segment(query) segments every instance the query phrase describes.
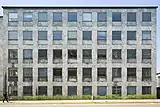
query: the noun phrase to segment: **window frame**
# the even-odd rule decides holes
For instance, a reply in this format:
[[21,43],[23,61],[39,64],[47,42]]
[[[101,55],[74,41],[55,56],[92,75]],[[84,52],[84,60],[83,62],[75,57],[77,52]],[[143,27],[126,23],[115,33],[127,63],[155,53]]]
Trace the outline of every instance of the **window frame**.
[[[18,12],[8,12],[8,22],[18,22]],[[17,18],[10,18],[10,14],[17,14]],[[14,19],[13,21],[11,20]],[[15,19],[16,19],[16,20],[15,21]]]
[[[92,31],[83,31],[82,35],[83,33],[83,40],[90,41],[92,41]],[[87,37],[89,38],[84,38]],[[87,34],[86,35],[86,33],[87,33]],[[88,34],[89,34],[89,35],[88,36]]]
[[[58,41],[62,40],[62,38],[63,32],[61,31],[53,31],[53,41],[55,40]],[[60,37],[61,38],[55,39],[55,34],[54,33],[60,33],[61,34]],[[57,38],[57,35],[56,36]]]
[[[142,31],[142,40],[151,40],[151,37],[152,35],[150,30],[145,30],[145,31]],[[146,36],[147,35],[147,36]],[[144,37],[145,37],[145,38]],[[146,38],[147,37],[147,38]]]
[[[137,21],[137,13],[136,12],[127,12],[127,22],[136,22]],[[129,18],[131,18],[131,16],[132,16],[133,19],[131,19],[129,20]],[[129,15],[131,15],[130,17]],[[133,16],[135,17],[133,18]],[[133,20],[135,18],[135,20]],[[134,16],[135,15],[135,16]]]
[[[32,42],[33,38],[33,31],[23,31],[23,36],[23,40],[31,40]],[[28,39],[24,38],[26,36],[28,36],[27,32],[32,34],[30,35],[29,33],[29,36],[32,36],[30,38],[32,39],[30,39],[26,38]],[[27,35],[25,35],[26,32]]]
[[[137,37],[136,33],[138,32],[134,31],[127,31],[127,40],[131,40],[136,41],[137,39],[137,38],[136,35]],[[134,32],[135,35],[133,35]]]
[[[68,40],[77,40],[77,31],[68,31]],[[70,35],[69,34],[71,33],[75,33],[75,38],[70,38]],[[72,35],[73,35],[74,34],[72,34]]]
[[[38,40],[48,40],[48,32],[46,31],[38,31]],[[44,34],[46,35],[42,35],[43,34]],[[41,37],[43,36],[43,38]]]
[[[107,38],[107,31],[97,31],[97,40],[105,40],[106,42]],[[105,34],[106,35],[102,35],[104,32]],[[100,34],[101,32],[101,35]],[[105,39],[102,39],[103,38]]]
[[[8,31],[8,39],[9,41],[18,41],[18,31],[17,30],[10,30]],[[12,36],[10,35],[10,33],[16,33],[17,35],[16,38],[12,38],[12,39],[10,39]],[[15,36],[15,35],[14,36]],[[11,36],[11,37],[10,37]]]
[[[53,12],[53,18],[53,22],[62,22],[63,21],[63,17],[62,19],[63,16],[63,13],[61,12]],[[55,19],[55,16],[54,15],[56,15],[59,14],[60,16],[59,20]]]
[[[120,49],[112,49],[112,60],[121,60],[122,58],[122,50]],[[117,50],[117,58],[113,55],[114,51],[116,52]],[[120,55],[118,55],[119,53],[120,51]],[[119,58],[119,56],[120,56],[120,57]]]
[[[120,12],[112,12],[112,22],[122,22],[122,13]],[[117,17],[119,18],[121,19],[115,19],[117,16],[117,15],[121,15],[119,16]],[[116,17],[114,16],[115,14],[116,16]]]
[[[118,41],[116,40],[121,41],[122,39],[122,31],[112,31],[112,41],[116,41],[114,40]],[[118,36],[118,40],[117,38]],[[118,35],[119,34],[121,35]]]
[[[150,12],[142,12],[142,22],[151,22],[152,20],[152,13]],[[146,18],[146,14],[150,15],[149,19],[143,19]]]

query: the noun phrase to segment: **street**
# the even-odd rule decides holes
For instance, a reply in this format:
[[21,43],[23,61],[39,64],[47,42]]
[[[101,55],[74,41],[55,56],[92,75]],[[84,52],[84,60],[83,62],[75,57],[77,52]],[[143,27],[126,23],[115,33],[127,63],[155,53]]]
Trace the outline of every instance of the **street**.
[[160,105],[160,104],[15,104],[7,103],[9,104],[6,103],[4,104],[0,104],[0,107],[29,107],[27,106],[34,107],[130,107],[128,106],[133,107],[159,107]]

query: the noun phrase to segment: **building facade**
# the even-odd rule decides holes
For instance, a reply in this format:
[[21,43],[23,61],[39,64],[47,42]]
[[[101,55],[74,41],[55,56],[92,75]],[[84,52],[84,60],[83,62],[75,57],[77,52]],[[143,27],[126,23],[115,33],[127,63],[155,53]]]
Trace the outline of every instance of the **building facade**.
[[9,95],[21,96],[26,95],[73,95],[95,95],[118,94],[123,96],[131,94],[156,94],[156,10],[157,6],[144,6],[104,7],[92,6],[88,7],[78,6],[66,6],[62,7],[50,6],[2,6],[3,10],[3,15],[1,29],[2,34],[1,37],[1,54],[2,59],[0,63],[2,67],[0,76],[1,76],[0,80],[2,81],[0,88],[2,94],[6,89]]

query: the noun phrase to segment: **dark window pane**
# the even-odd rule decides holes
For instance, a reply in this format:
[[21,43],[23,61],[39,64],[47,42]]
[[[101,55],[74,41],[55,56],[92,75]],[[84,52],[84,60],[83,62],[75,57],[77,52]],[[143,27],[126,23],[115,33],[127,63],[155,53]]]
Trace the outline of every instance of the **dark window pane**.
[[32,86],[23,86],[23,96],[32,96]]
[[92,95],[92,87],[90,86],[83,86],[83,95]]
[[113,49],[112,52],[112,59],[121,59],[121,49]]
[[32,40],[32,31],[23,31],[23,40]]
[[38,86],[38,95],[44,96],[43,95],[47,96],[47,86]]
[[47,12],[39,12],[38,15],[38,21],[41,22],[46,22],[48,19]]
[[78,95],[77,94],[77,86],[68,86],[68,96]]
[[136,12],[127,12],[127,22],[136,22]]
[[53,86],[53,93],[54,97],[56,95],[62,95],[62,86]]
[[69,12],[68,15],[68,22],[77,22],[77,13],[75,12]]
[[62,12],[56,12],[54,13],[53,14],[53,22],[62,22]]
[[142,86],[142,94],[151,94],[151,86]]
[[136,94],[136,86],[127,86],[127,95],[131,95]]
[[62,40],[62,31],[53,31],[53,40]]
[[151,49],[142,49],[142,59],[151,59]]
[[38,40],[47,40],[47,31],[38,31]]
[[97,21],[100,22],[106,22],[107,20],[107,16],[106,12],[101,12],[97,13]]
[[97,89],[98,87],[97,91],[97,95],[104,96],[106,95],[106,86],[98,86]]
[[121,22],[121,13],[119,12],[112,12],[112,22]]
[[121,31],[112,31],[112,40],[121,40]]
[[151,12],[142,12],[142,22],[150,22],[151,20]]
[[127,49],[127,59],[136,59],[136,49]]
[[83,40],[92,40],[92,31],[83,31]]
[[127,40],[136,40],[136,31],[127,31]]

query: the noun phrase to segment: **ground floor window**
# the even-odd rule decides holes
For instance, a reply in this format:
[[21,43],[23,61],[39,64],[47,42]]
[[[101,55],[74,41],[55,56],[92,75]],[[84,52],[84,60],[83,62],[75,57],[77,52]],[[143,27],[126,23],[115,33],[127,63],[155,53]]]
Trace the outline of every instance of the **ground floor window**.
[[142,86],[142,94],[151,94],[151,86]]
[[68,86],[68,96],[78,95],[77,94],[77,86]]
[[62,95],[62,86],[53,86],[53,95]]
[[131,95],[136,94],[136,86],[127,86],[127,95]]
[[92,87],[90,86],[83,86],[83,95],[92,95]]
[[46,95],[44,96],[47,96],[47,86],[38,86],[38,95],[42,96]]
[[121,86],[113,86],[112,89],[112,94],[117,94],[121,96]]
[[107,87],[105,86],[98,86],[97,89],[97,95],[103,96],[106,95],[106,91]]
[[23,96],[32,96],[32,86],[23,86]]

